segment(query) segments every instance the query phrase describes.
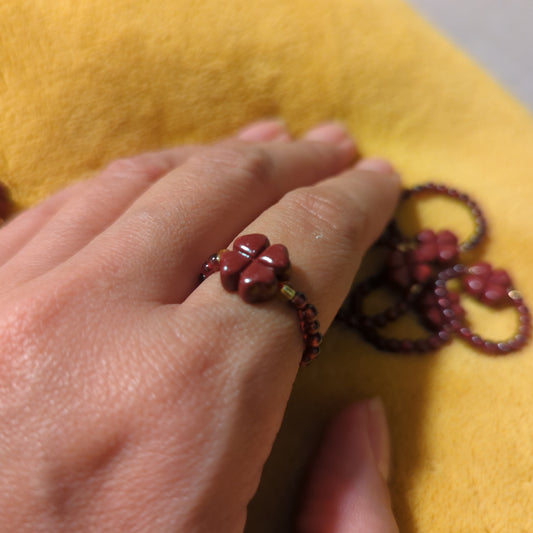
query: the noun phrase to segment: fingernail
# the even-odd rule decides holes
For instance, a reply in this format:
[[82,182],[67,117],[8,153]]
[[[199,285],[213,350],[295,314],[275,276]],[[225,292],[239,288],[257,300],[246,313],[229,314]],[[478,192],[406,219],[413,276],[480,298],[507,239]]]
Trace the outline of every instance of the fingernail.
[[306,140],[321,142],[336,145],[339,150],[349,158],[354,158],[356,154],[356,144],[345,127],[339,123],[333,122],[329,122],[320,125],[308,131],[303,138]]
[[346,128],[341,124],[334,122],[328,122],[310,129],[304,136],[305,139],[315,141],[337,144],[343,143],[347,141],[353,142]]
[[385,481],[387,481],[390,473],[390,444],[388,428],[384,405],[379,396],[366,401],[367,423],[367,430],[371,448],[376,462],[377,467]]
[[256,142],[277,141],[287,141],[291,138],[284,122],[280,119],[269,119],[256,122],[244,128],[238,132],[237,137],[238,139],[246,141]]
[[387,160],[378,158],[366,158],[359,161],[356,166],[358,169],[381,173],[390,174],[396,173],[395,169]]

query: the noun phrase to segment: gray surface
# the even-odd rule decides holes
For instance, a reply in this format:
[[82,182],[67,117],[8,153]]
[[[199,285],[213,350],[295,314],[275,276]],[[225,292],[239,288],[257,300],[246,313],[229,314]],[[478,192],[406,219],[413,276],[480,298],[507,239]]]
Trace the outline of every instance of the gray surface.
[[463,49],[533,111],[533,0],[407,0],[410,5]]

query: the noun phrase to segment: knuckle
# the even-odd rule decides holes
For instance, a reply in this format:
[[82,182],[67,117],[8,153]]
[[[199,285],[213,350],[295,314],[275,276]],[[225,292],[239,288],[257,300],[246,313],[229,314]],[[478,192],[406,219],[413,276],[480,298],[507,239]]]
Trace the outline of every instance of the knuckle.
[[132,157],[116,159],[108,164],[100,175],[105,178],[132,178],[130,177],[144,178],[150,181],[156,178],[168,170],[167,166],[165,162],[149,154],[143,154]]
[[367,230],[369,222],[369,212],[364,203],[343,191],[323,188],[310,187],[289,193],[286,197],[289,213],[295,213],[300,212],[306,224],[311,227],[307,230],[318,234],[327,234],[327,238],[332,240],[341,246],[353,248],[360,240]]
[[258,146],[250,145],[242,145],[238,143],[231,142],[227,142],[202,152],[191,158],[201,165],[203,168],[207,167],[218,173],[232,174],[239,178],[259,180],[261,181],[269,179],[273,173],[274,163],[269,153],[264,149]]

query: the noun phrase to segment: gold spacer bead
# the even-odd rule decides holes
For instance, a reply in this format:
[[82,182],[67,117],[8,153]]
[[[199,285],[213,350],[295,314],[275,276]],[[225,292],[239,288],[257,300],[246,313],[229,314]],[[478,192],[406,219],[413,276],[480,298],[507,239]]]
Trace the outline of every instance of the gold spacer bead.
[[221,254],[229,250],[225,249],[222,249],[217,252],[217,262],[221,262],[220,261]]
[[289,300],[291,300],[295,297],[296,293],[296,290],[294,289],[289,285],[285,283],[284,283],[280,285],[280,291],[283,296]]
[[519,291],[515,289],[512,289],[508,291],[508,296],[513,300],[522,300],[522,295]]

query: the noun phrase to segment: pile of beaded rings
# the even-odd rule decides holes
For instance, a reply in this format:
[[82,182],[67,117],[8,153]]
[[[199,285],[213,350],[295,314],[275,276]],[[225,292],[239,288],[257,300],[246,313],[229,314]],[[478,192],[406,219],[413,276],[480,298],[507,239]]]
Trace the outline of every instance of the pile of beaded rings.
[[[475,223],[475,229],[470,238],[460,244],[456,235],[449,230],[435,232],[429,229],[423,230],[411,239],[404,237],[395,223],[391,223],[377,244],[386,248],[387,252],[384,267],[379,273],[358,284],[353,288],[337,318],[349,327],[358,331],[369,342],[381,350],[400,353],[424,353],[435,350],[450,341],[455,334],[486,354],[495,355],[506,354],[520,349],[528,340],[531,329],[531,319],[528,307],[524,304],[521,294],[515,289],[508,273],[501,269],[493,269],[488,262],[480,262],[470,265],[463,264],[464,254],[474,249],[485,238],[487,227],[486,220],[477,204],[468,195],[440,184],[427,183],[404,191],[403,200],[418,194],[433,194],[444,195],[463,203],[470,210]],[[473,332],[468,325],[465,309],[461,304],[459,291],[449,288],[448,282],[453,279],[459,280],[463,291],[490,307],[512,306],[517,310],[519,321],[518,329],[512,337],[501,341],[488,340]],[[414,313],[420,323],[429,333],[423,338],[392,338],[383,335],[379,330],[409,311]],[[364,300],[371,292],[384,287],[395,294],[397,302],[381,312],[371,315],[364,312]]]
[[320,326],[318,321],[316,308],[308,302],[304,294],[293,289],[288,283],[291,267],[287,249],[284,245],[280,244],[271,245],[267,237],[261,234],[242,235],[234,241],[232,250],[222,250],[215,254],[211,255],[201,268],[199,282],[203,281],[212,274],[219,271],[222,285],[229,292],[237,292],[246,303],[264,302],[273,298],[278,294],[284,297],[297,312],[300,328],[304,343],[304,348],[300,365],[305,366],[318,356],[322,337],[319,331]]

